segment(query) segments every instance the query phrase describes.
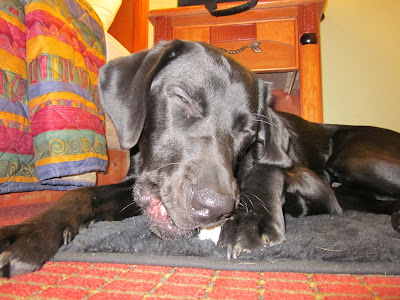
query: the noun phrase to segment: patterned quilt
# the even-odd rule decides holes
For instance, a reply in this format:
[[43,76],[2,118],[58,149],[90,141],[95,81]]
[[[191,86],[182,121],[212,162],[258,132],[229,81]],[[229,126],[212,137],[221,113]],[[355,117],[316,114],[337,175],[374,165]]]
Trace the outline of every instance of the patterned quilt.
[[104,117],[99,107],[99,97],[97,91],[98,70],[105,62],[105,51],[104,34],[99,18],[85,0],[0,0],[0,193],[21,192],[47,189],[56,190],[64,190],[82,186],[93,185],[93,181],[77,175],[95,171],[105,171],[107,164]]

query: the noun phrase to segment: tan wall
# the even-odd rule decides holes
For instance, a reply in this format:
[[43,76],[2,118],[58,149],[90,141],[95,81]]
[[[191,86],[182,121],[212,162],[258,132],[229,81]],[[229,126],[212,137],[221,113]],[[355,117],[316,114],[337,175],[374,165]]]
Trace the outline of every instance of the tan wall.
[[[363,125],[374,125],[400,131],[400,98],[399,94],[400,80],[400,0],[329,0],[325,13],[327,18],[321,23],[321,41],[323,84],[324,122],[329,123],[358,124]],[[150,9],[156,9],[177,6],[177,0],[150,0]],[[152,46],[153,35],[151,27],[149,41]]]
[[400,81],[400,0],[329,0],[325,13],[327,18],[321,23],[321,36],[324,112],[324,122],[369,125],[375,125],[395,130],[400,132],[400,97],[399,93]]

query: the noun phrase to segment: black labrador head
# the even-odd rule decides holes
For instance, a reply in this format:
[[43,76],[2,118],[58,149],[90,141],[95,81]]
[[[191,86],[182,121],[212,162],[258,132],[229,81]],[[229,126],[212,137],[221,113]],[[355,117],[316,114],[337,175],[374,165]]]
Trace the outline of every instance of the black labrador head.
[[140,151],[139,172],[134,189],[135,200],[146,212],[153,231],[162,238],[172,238],[189,233],[198,228],[215,226],[234,213],[239,201],[239,193],[235,173],[235,168],[238,158],[255,139],[259,128],[258,115],[262,113],[264,103],[268,97],[268,86],[251,72],[216,48],[204,43],[175,40],[109,63],[100,71],[100,95],[103,106],[115,125],[122,147],[129,149],[138,144]]

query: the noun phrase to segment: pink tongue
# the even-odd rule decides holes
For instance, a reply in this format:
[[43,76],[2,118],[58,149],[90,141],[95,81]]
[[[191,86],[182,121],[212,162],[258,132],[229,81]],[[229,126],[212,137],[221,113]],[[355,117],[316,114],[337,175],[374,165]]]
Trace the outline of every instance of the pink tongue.
[[163,232],[164,237],[173,238],[179,235],[186,234],[191,231],[179,229],[171,220],[168,215],[165,207],[158,198],[152,198],[149,203],[149,206],[147,210],[149,220],[153,225],[157,227],[159,231]]
[[159,199],[154,198],[150,200],[149,207],[148,211],[151,218],[162,222],[169,223],[169,219],[165,207],[161,202]]

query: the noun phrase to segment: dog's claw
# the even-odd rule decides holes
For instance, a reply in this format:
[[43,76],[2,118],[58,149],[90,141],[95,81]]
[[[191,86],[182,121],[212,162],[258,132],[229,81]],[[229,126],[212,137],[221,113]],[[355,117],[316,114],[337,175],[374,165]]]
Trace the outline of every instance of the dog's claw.
[[234,260],[238,259],[240,255],[244,252],[251,252],[249,251],[251,250],[242,248],[240,244],[236,244],[234,245],[230,243],[226,248],[227,258],[229,261],[233,259]]
[[243,252],[243,248],[238,244],[236,246],[235,244],[233,255],[234,259],[238,259],[241,253]]
[[72,232],[71,232],[69,227],[68,227],[64,229],[63,234],[63,241],[64,239],[63,243],[64,245],[68,245],[72,240],[73,239],[73,235]]
[[232,244],[229,244],[226,249],[226,259],[228,260],[232,260],[232,251],[233,247]]
[[218,245],[226,250],[228,260],[238,259],[240,255],[262,249],[267,246],[272,246],[285,241],[284,230],[280,231],[276,229],[277,227],[272,224],[266,225],[264,220],[257,214],[249,214],[235,220],[229,220],[223,224],[222,229],[218,243]]
[[227,256],[227,258],[229,261],[233,259],[235,260],[239,257],[243,250],[240,246],[241,245],[237,245],[237,243],[234,247],[232,244],[229,244],[227,247],[227,252],[226,250]]
[[228,244],[227,249],[227,259],[228,261],[232,260],[233,245],[232,244]]

